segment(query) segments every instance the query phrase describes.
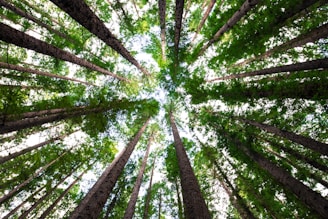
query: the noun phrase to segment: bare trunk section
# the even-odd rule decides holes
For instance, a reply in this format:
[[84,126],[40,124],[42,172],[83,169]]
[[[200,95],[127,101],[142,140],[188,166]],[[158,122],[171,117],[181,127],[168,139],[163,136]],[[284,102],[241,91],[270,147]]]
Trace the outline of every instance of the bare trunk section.
[[23,67],[20,66],[7,63],[0,62],[0,68],[4,68],[6,69],[13,70],[21,72],[29,73],[38,75],[50,77],[55,78],[72,81],[80,83],[86,85],[95,86],[94,84],[87,82],[82,81],[77,79],[71,78],[64,76],[50,73],[37,70]]
[[160,193],[159,201],[158,214],[158,219],[161,219],[161,213],[162,199],[162,194]]
[[273,126],[261,123],[255,121],[242,118],[237,118],[237,121],[238,120],[251,125],[254,126],[278,136],[285,138],[293,142],[303,145],[303,146],[319,153],[323,155],[328,155],[328,144],[322,143],[310,138],[287,131],[283,130],[281,130]]
[[323,39],[328,37],[328,24],[326,24],[314,29],[307,33],[299,36],[291,40],[273,48],[258,56],[253,57],[241,62],[234,64],[235,68],[236,66],[240,67],[245,65],[253,61],[258,60],[263,60],[269,57],[273,54],[280,51],[287,50],[292,49],[290,48],[300,47],[306,44],[306,43],[313,42],[313,43],[319,40],[319,39]]
[[50,166],[56,162],[66,154],[67,154],[68,151],[66,151],[63,153],[55,159],[51,161],[51,162],[44,166],[33,174],[26,180],[14,188],[5,195],[4,196],[0,198],[0,204],[4,203],[6,201],[12,197],[24,187],[29,184],[32,180],[36,178],[42,173]]
[[112,162],[106,169],[98,180],[78,206],[70,216],[71,219],[80,218],[96,219],[99,215],[108,198],[108,197],[116,183],[117,180],[124,168],[124,167],[133,151],[141,136],[148,124],[150,119],[148,119],[141,128],[131,141],[127,144],[126,148],[122,150],[122,151]]
[[110,203],[106,210],[106,215],[105,213],[104,219],[109,219],[109,215],[110,213],[113,209],[115,205],[117,200],[117,196],[115,195],[113,199]]
[[165,62],[166,60],[166,25],[165,21],[166,15],[166,0],[159,0],[158,3],[159,10],[160,26],[161,31],[160,33],[161,43],[161,47],[162,57]]
[[149,217],[149,206],[151,198],[151,193],[153,177],[155,166],[155,162],[156,158],[155,158],[152,164],[152,168],[151,173],[149,184],[147,191],[146,197],[144,210],[143,215],[143,219],[148,219]]
[[14,44],[17,46],[33,50],[40,53],[47,55],[85,67],[95,71],[97,71],[115,78],[122,81],[128,81],[127,79],[117,75],[92,63],[78,57],[68,52],[51,45],[43,41],[37,39],[0,22],[0,30],[1,28],[0,36],[0,40],[9,43]]
[[176,179],[175,177],[175,182],[174,180],[176,190],[178,205],[178,217],[179,219],[183,219],[183,208],[181,199],[179,186],[178,181],[177,177]]
[[137,61],[130,53],[113,34],[109,31],[105,25],[100,19],[89,7],[83,0],[73,0],[69,1],[63,0],[50,0],[60,8],[71,16],[75,20],[108,45],[116,51],[132,64],[136,66],[142,72],[147,75],[150,75],[150,73],[140,65]]
[[[184,0],[176,0],[175,17],[175,28],[174,41],[175,55],[178,56],[179,47],[180,37],[182,22],[183,9],[184,5]],[[178,62],[177,59],[176,62]]]
[[320,69],[327,69],[328,67],[328,58],[324,58],[322,59],[321,59],[310,61],[293,64],[275,67],[260,70],[249,72],[244,73],[225,76],[212,79],[207,81],[207,82],[211,82],[221,80],[225,80],[232,79],[249,77],[254,76],[266,75],[278,73],[291,72]]
[[222,35],[229,30],[244,16],[254,7],[257,5],[260,0],[246,0],[238,11],[234,13],[234,15],[228,20],[226,24],[224,24],[208,42],[207,44],[203,46],[198,54],[198,56],[202,56],[205,52],[213,43],[217,42]]
[[149,156],[150,147],[152,143],[153,139],[153,135],[152,133],[149,139],[147,149],[141,166],[135,183],[130,199],[127,207],[125,212],[124,219],[132,219],[133,216],[135,211],[135,207],[137,200],[139,192],[141,185],[144,172],[145,169],[147,164],[148,154]]
[[206,219],[211,217],[199,187],[197,180],[195,176],[184,147],[178,132],[178,130],[175,124],[174,119],[172,112],[170,112],[170,121],[172,129],[174,139],[174,143],[176,151],[179,167],[181,182],[183,198],[185,209],[185,215],[187,219],[192,219],[190,218],[199,219]]
[[[216,2],[216,0],[211,0],[199,24],[193,37],[191,41],[191,45],[192,44],[201,30],[205,23]],[[221,0],[221,4],[223,1],[224,0]]]

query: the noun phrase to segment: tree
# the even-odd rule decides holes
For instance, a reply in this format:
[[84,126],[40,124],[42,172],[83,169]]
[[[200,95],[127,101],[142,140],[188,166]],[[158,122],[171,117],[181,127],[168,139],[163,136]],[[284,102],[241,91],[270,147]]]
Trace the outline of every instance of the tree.
[[165,22],[166,12],[166,0],[159,0],[158,3],[159,12],[160,24],[161,31],[160,35],[161,41],[161,48],[163,60],[166,61],[166,26]]
[[170,112],[170,121],[174,138],[176,152],[178,160],[182,191],[185,210],[185,214],[186,218],[211,218],[211,217],[201,193],[197,180],[194,174],[188,158],[186,153],[179,135],[178,130],[175,124],[174,119],[172,112]]
[[144,210],[143,219],[148,219],[149,217],[148,218],[149,211],[149,207],[151,196],[152,183],[153,177],[155,167],[155,163],[156,159],[155,157],[154,160],[152,164],[152,168],[151,173],[149,184],[147,191],[147,193],[145,203]]

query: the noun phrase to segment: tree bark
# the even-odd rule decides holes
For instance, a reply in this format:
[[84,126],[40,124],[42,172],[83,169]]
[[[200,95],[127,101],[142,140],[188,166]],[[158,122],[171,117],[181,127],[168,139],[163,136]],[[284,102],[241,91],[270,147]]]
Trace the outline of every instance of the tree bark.
[[166,60],[166,26],[165,22],[166,14],[166,0],[159,0],[158,3],[159,10],[160,26],[161,31],[160,33],[161,43],[161,47],[162,57],[165,62]]
[[184,5],[184,0],[176,0],[175,17],[175,26],[174,43],[175,53],[177,57],[179,48],[180,37],[182,22],[183,9]]
[[140,71],[147,75],[150,75],[150,73],[140,65],[137,61],[130,53],[113,34],[109,31],[105,25],[100,19],[89,7],[83,0],[73,0],[69,1],[63,0],[50,0],[60,8],[71,16],[75,20],[108,45],[116,51],[132,64],[136,66]]
[[[216,2],[216,0],[211,0],[199,24],[196,30],[196,32],[193,37],[191,41],[191,45],[193,43],[200,31],[204,25],[206,21]],[[221,0],[221,4],[223,1],[224,0]]]
[[222,35],[229,30],[244,16],[254,7],[257,5],[260,0],[246,0],[238,11],[234,13],[234,15],[228,20],[226,24],[224,24],[208,42],[208,43],[203,46],[198,54],[198,56],[202,56],[205,52],[213,43],[217,42]]
[[176,191],[177,196],[178,208],[178,218],[180,219],[184,219],[183,216],[183,208],[181,199],[179,186],[178,181],[177,177],[176,179],[175,177],[175,182],[174,180]]
[[258,60],[263,60],[269,57],[273,54],[280,51],[287,50],[292,49],[290,48],[300,47],[306,44],[306,43],[313,42],[313,43],[319,40],[319,39],[323,39],[328,37],[328,24],[326,24],[314,29],[307,33],[301,35],[293,39],[273,48],[258,56],[253,57],[238,63],[237,63],[232,66],[238,67],[236,66],[240,67],[245,65],[253,61]]
[[0,198],[0,204],[4,203],[6,201],[18,192],[25,186],[29,184],[32,180],[36,178],[50,166],[56,162],[62,157],[66,154],[67,154],[68,151],[66,151],[63,153],[55,159],[51,161],[51,162],[44,166],[40,169],[34,173],[26,180],[14,188],[5,195],[4,196]]
[[182,188],[183,200],[185,208],[185,215],[187,219],[192,219],[190,218],[198,219],[202,219],[211,218],[211,217],[199,187],[197,180],[195,176],[184,147],[179,135],[178,130],[175,124],[174,119],[172,112],[170,112],[170,121],[172,129],[174,139],[174,143],[176,151],[178,162]]
[[37,70],[23,67],[20,66],[7,63],[0,62],[0,68],[3,68],[16,71],[29,73],[38,75],[50,77],[55,78],[72,81],[80,83],[86,85],[95,86],[94,84],[87,82],[82,81],[77,79],[71,78],[64,76],[50,73]]
[[144,210],[143,215],[143,219],[148,219],[149,217],[149,207],[151,198],[151,194],[152,184],[153,176],[155,167],[155,163],[156,157],[153,162],[152,167],[150,179],[146,197]]
[[81,202],[71,215],[70,217],[71,219],[82,218],[96,219],[99,215],[111,192],[116,183],[116,182],[129,158],[133,151],[141,136],[149,122],[149,118],[134,137],[116,158],[112,161],[111,165],[109,165],[95,184],[89,191],[85,198]]
[[33,50],[37,52],[57,58],[66,61],[88,68],[92,70],[97,71],[115,78],[122,81],[128,81],[127,79],[117,75],[109,71],[76,56],[68,52],[51,45],[43,41],[37,39],[0,22],[0,28],[1,30],[0,35],[0,39],[8,43],[14,44],[17,46]]
[[147,149],[141,166],[135,183],[130,199],[127,207],[125,212],[124,219],[132,219],[133,216],[135,211],[135,207],[137,200],[139,192],[141,185],[144,172],[145,169],[147,164],[148,154],[149,156],[150,147],[152,143],[153,139],[153,135],[152,133],[149,139]]
[[249,72],[239,74],[235,74],[216,78],[207,81],[207,82],[211,82],[221,80],[225,80],[232,79],[249,77],[254,76],[266,75],[278,73],[291,72],[303,71],[307,70],[322,69],[327,69],[328,67],[328,58],[324,58],[322,59],[321,59],[310,61],[293,64],[275,67],[260,70]]
[[328,144],[322,143],[310,138],[287,131],[283,130],[281,130],[273,126],[261,123],[255,121],[242,118],[237,118],[237,121],[238,120],[251,125],[254,126],[278,136],[285,138],[295,143],[301,144],[305,147],[317,152],[323,155],[328,155]]

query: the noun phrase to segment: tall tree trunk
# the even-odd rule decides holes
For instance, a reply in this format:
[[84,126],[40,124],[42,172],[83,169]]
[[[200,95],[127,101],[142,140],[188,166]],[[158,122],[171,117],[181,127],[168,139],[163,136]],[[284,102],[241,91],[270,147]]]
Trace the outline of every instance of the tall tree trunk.
[[178,180],[179,179],[175,178],[175,182],[174,180],[176,191],[177,196],[178,208],[178,217],[179,219],[183,219],[184,218],[183,215],[184,210],[182,204],[180,193],[179,184],[178,185]]
[[162,195],[160,192],[159,197],[159,201],[158,214],[158,219],[161,219],[161,214],[162,200]]
[[153,135],[152,133],[149,139],[147,149],[141,166],[135,183],[130,199],[127,207],[125,212],[124,219],[132,219],[133,216],[135,211],[135,207],[137,200],[139,192],[141,185],[144,172],[145,169],[147,164],[148,154],[149,156],[150,147],[152,143],[153,139]]
[[287,50],[292,49],[290,48],[300,47],[306,44],[306,43],[313,42],[313,43],[319,40],[319,39],[323,39],[328,37],[328,24],[326,24],[314,29],[307,33],[301,35],[293,39],[273,48],[258,56],[253,57],[245,60],[241,62],[235,64],[232,66],[236,66],[240,67],[245,65],[253,61],[257,60],[261,60],[265,59],[269,57],[273,54],[280,51]]
[[65,180],[73,174],[81,165],[76,166],[71,172],[59,181],[55,186],[50,189],[39,199],[31,206],[30,207],[28,210],[24,211],[22,215],[20,215],[18,219],[23,219],[27,218],[28,214],[32,211],[41,203],[55,191],[58,186],[62,184]]
[[29,184],[32,180],[36,178],[42,173],[49,167],[56,162],[62,157],[66,154],[67,154],[68,151],[66,151],[63,153],[55,159],[51,161],[51,162],[44,166],[40,169],[34,173],[27,179],[23,182],[14,188],[2,197],[0,199],[0,204],[4,203],[6,201],[13,196],[18,192],[24,187]]
[[[179,47],[180,37],[182,22],[183,9],[184,5],[184,0],[176,0],[175,17],[175,28],[174,41],[175,55],[178,56]],[[177,59],[176,62],[178,62]]]
[[287,189],[294,193],[298,198],[301,201],[319,214],[322,218],[328,218],[328,201],[324,198],[318,193],[314,191],[300,181],[296,179],[289,173],[285,170],[283,168],[279,167],[266,158],[262,155],[252,150],[237,139],[233,139],[227,134],[224,135],[236,145],[238,149],[242,151],[249,157],[257,163],[260,167],[268,172],[275,179],[280,183]]
[[162,57],[165,62],[166,60],[166,25],[165,21],[166,13],[166,0],[159,0],[158,3],[159,10],[160,26],[161,31],[160,33],[161,43],[161,47]]
[[[216,2],[216,0],[210,0],[210,3],[209,3],[207,8],[199,24],[193,37],[191,41],[191,45],[192,44],[201,30],[205,23]],[[223,1],[224,0],[221,0],[221,4]]]
[[92,70],[97,71],[115,78],[122,81],[128,81],[127,79],[117,75],[92,63],[78,57],[68,52],[51,45],[43,41],[37,39],[0,22],[0,30],[1,28],[0,36],[0,40],[9,43],[14,44],[17,46],[33,50],[37,52],[57,58],[66,61],[88,68]]
[[[54,208],[63,198],[80,179],[81,181],[82,176],[89,170],[87,169],[81,173],[72,183],[68,186],[56,200],[45,210],[39,218],[39,219],[43,219],[47,217]],[[92,208],[91,210],[93,210]]]
[[69,1],[63,0],[50,0],[60,8],[71,16],[75,20],[108,45],[116,51],[132,64],[136,66],[140,71],[147,75],[150,75],[150,73],[140,65],[137,61],[130,53],[112,33],[107,29],[105,25],[100,19],[89,7],[83,0],[73,0]]
[[113,209],[115,205],[117,200],[117,196],[115,195],[113,199],[110,203],[106,210],[106,215],[105,213],[104,219],[109,219],[109,215],[110,213]]
[[328,58],[322,58],[324,59],[312,60],[314,61],[309,61],[293,64],[275,67],[260,70],[249,72],[239,74],[235,74],[216,78],[207,81],[207,82],[211,82],[221,80],[225,80],[232,79],[249,77],[254,76],[266,75],[278,73],[289,72],[293,72],[309,70],[320,69],[327,69],[328,67]]
[[143,219],[148,219],[149,217],[149,208],[151,197],[152,183],[153,177],[155,166],[155,162],[156,158],[155,158],[152,164],[152,168],[151,173],[149,184],[147,191],[146,197],[144,210],[143,215]]
[[80,83],[86,85],[95,86],[94,84],[76,79],[60,75],[50,73],[37,70],[23,67],[20,66],[7,63],[0,62],[0,68],[3,68],[16,71],[29,73],[38,75],[50,77],[55,78],[72,81]]
[[179,135],[178,130],[175,124],[174,119],[172,112],[170,112],[170,121],[172,129],[174,139],[174,143],[176,151],[178,161],[182,190],[184,206],[185,206],[185,213],[186,219],[194,218],[197,219],[202,219],[211,218],[211,217],[199,187],[197,180],[195,176],[184,147]]
[[281,130],[273,126],[261,123],[255,121],[242,118],[237,118],[237,120],[238,120],[251,125],[254,126],[278,136],[285,138],[291,141],[302,145],[306,147],[323,155],[328,155],[328,144],[322,143],[310,138],[287,131],[283,130]]
[[79,218],[83,218],[96,219],[99,215],[111,192],[116,183],[117,180],[124,168],[124,167],[133,151],[141,136],[149,122],[149,118],[134,137],[116,158],[112,162],[106,169],[98,180],[78,206],[74,211],[70,217],[72,219]]
[[205,52],[213,43],[217,42],[222,35],[229,30],[244,16],[254,7],[257,5],[260,0],[246,0],[238,11],[236,11],[232,17],[228,20],[226,24],[224,24],[208,42],[203,46],[198,54],[198,56],[202,56]]
[[7,133],[12,131],[16,131],[21,130],[27,128],[31,128],[31,127],[43,125],[43,124],[71,118],[84,115],[106,111],[106,108],[97,107],[99,108],[87,109],[78,111],[74,111],[70,112],[71,111],[61,113],[53,114],[47,116],[30,118],[12,121],[5,122],[1,125],[0,126],[0,134]]

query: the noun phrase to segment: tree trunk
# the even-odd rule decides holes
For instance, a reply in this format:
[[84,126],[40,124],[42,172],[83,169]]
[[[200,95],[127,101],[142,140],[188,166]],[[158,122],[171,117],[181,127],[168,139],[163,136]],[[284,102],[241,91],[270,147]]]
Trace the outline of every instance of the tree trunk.
[[315,211],[324,218],[328,218],[328,201],[319,194],[311,189],[305,185],[300,181],[291,176],[287,171],[280,167],[279,167],[266,158],[260,154],[252,150],[247,146],[241,143],[239,140],[227,137],[234,142],[238,149],[242,151],[259,165],[263,169],[267,171],[275,179],[280,183],[287,189],[294,193],[298,198],[301,201]]
[[81,173],[73,182],[69,185],[57,199],[45,210],[39,218],[39,219],[43,219],[47,217],[53,209],[62,199],[70,190],[82,177],[88,170],[87,168],[86,170]]
[[147,75],[150,75],[150,73],[140,65],[137,61],[130,53],[112,33],[107,29],[105,25],[95,13],[91,11],[88,5],[82,0],[73,0],[69,1],[63,0],[50,0],[60,8],[71,16],[75,20],[108,45],[116,51],[132,64],[136,66],[142,72]]
[[198,56],[202,56],[205,52],[213,43],[217,42],[222,35],[229,30],[245,15],[254,7],[257,5],[260,0],[246,0],[238,11],[234,13],[234,15],[228,20],[226,24],[224,24],[208,42],[207,44],[203,46],[198,54]]
[[[191,41],[191,45],[193,42],[196,38],[200,31],[204,25],[206,21],[216,2],[216,0],[211,0],[199,24],[196,30],[196,32],[193,37]],[[223,1],[224,0],[221,0],[221,4]]]
[[96,219],[99,215],[111,192],[116,183],[116,182],[129,158],[132,153],[142,134],[146,128],[150,119],[148,119],[135,136],[122,151],[112,162],[106,169],[98,180],[95,184],[89,191],[85,198],[81,202],[71,215],[70,218],[72,219],[79,218],[83,218]]
[[179,219],[183,219],[183,208],[181,199],[179,187],[178,180],[179,179],[175,178],[175,185],[177,197],[178,205],[178,217]]
[[287,50],[292,49],[290,48],[300,47],[306,44],[306,43],[313,42],[313,43],[319,40],[319,39],[323,39],[328,37],[328,24],[326,24],[314,29],[307,33],[301,35],[293,39],[273,48],[258,56],[253,57],[238,63],[232,65],[236,67],[236,66],[240,67],[245,65],[253,61],[258,60],[263,60],[269,57],[273,54],[280,51]]
[[[176,0],[175,17],[175,28],[174,41],[175,55],[178,56],[179,45],[181,29],[182,21],[183,10],[184,4],[184,0]],[[177,59],[176,62],[178,62]]]
[[162,199],[162,195],[160,192],[159,197],[159,201],[158,214],[158,219],[161,219],[161,213]]
[[30,73],[33,74],[55,78],[77,82],[86,85],[95,86],[94,84],[87,82],[82,81],[77,79],[71,78],[64,76],[54,74],[37,70],[23,67],[20,66],[7,63],[0,62],[0,68],[4,68],[6,69],[13,70],[17,71]]
[[151,198],[151,194],[152,184],[153,177],[155,166],[155,162],[156,158],[155,158],[152,164],[152,168],[151,173],[149,184],[147,191],[146,197],[144,210],[143,215],[143,219],[148,219],[149,217],[149,207]]
[[178,162],[180,174],[182,190],[184,206],[185,206],[185,213],[186,219],[194,218],[197,219],[202,219],[211,218],[211,217],[199,187],[197,180],[195,176],[184,147],[179,135],[178,130],[175,124],[174,119],[172,112],[170,112],[170,121],[172,129],[174,139],[174,143],[176,151]]
[[152,143],[153,139],[153,135],[152,133],[149,139],[147,149],[141,166],[135,183],[130,199],[127,207],[125,212],[124,219],[132,219],[133,216],[135,211],[135,207],[137,200],[139,192],[141,185],[144,172],[145,169],[147,164],[148,154],[149,156],[150,147]]
[[161,47],[162,57],[165,62],[166,60],[166,26],[165,22],[166,12],[166,0],[159,0],[158,3],[159,10],[160,26],[161,31],[160,33],[161,43]]
[[216,78],[207,81],[207,82],[211,82],[221,80],[225,80],[232,79],[249,77],[254,76],[266,75],[278,73],[289,72],[293,72],[309,70],[322,69],[327,69],[328,67],[328,58],[324,58],[322,59],[321,59],[310,61],[293,64],[275,67],[260,70],[249,72],[239,74],[235,74]]
[[4,203],[6,201],[18,192],[25,186],[29,184],[32,180],[36,178],[50,166],[56,162],[62,157],[66,154],[67,154],[68,151],[66,151],[63,153],[55,159],[51,161],[51,162],[44,166],[33,174],[26,180],[7,193],[7,194],[0,198],[0,204]]
[[268,125],[254,121],[242,118],[237,118],[237,120],[238,120],[251,125],[254,126],[278,136],[285,138],[293,142],[303,145],[303,146],[319,153],[323,155],[328,155],[328,144],[323,143],[307,137],[283,130],[281,130],[273,126]]
[[0,134],[8,133],[8,132],[21,130],[27,128],[31,128],[31,127],[43,125],[43,124],[71,118],[84,115],[106,111],[106,109],[105,108],[97,107],[99,108],[87,109],[80,111],[75,111],[71,112],[69,111],[61,113],[53,114],[47,116],[30,118],[17,120],[13,121],[4,122],[0,127]]
[[117,200],[117,196],[114,196],[113,200],[111,202],[107,208],[106,211],[106,215],[105,213],[104,219],[109,219],[109,215],[110,213],[113,209],[115,205]]
[[2,23],[0,23],[0,28],[1,30],[0,35],[0,39],[8,43],[14,44],[17,46],[33,50],[37,52],[57,58],[66,61],[88,68],[92,70],[97,71],[115,78],[122,81],[128,81],[127,79],[117,75],[109,71],[76,56],[68,52],[51,45],[43,41],[37,39]]

